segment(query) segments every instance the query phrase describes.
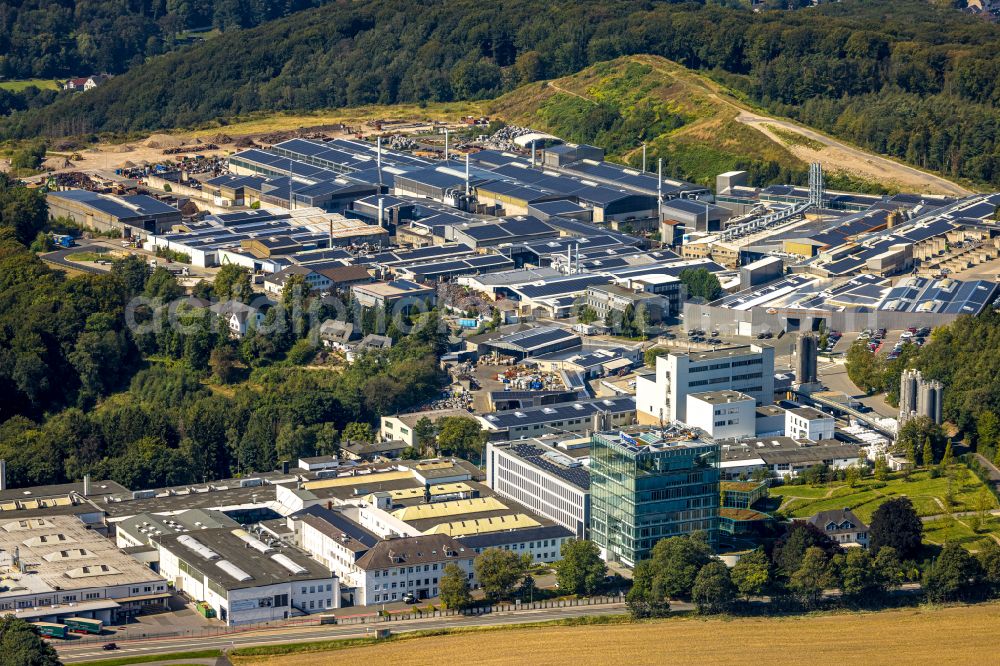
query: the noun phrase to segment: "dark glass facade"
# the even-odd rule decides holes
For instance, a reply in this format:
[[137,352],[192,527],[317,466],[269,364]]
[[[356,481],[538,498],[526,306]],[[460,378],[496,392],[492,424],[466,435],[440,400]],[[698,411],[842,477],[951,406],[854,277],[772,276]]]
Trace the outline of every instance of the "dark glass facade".
[[715,443],[683,441],[661,442],[657,433],[651,432],[636,437],[618,433],[595,433],[592,437],[591,460],[591,537],[605,553],[607,559],[631,566],[648,557],[652,546],[660,539],[702,531],[707,533],[711,542],[716,543],[719,524],[719,446]]

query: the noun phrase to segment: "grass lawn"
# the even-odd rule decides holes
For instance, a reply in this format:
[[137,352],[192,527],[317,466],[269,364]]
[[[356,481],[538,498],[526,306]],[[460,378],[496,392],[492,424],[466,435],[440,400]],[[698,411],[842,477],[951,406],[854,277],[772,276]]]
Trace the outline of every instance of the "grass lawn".
[[[206,649],[208,650],[193,651],[165,654],[141,655],[137,656],[112,658],[86,662],[87,666],[123,666],[150,662],[169,661],[185,659],[193,659],[216,658],[221,656],[222,652],[217,649]],[[181,664],[173,665],[170,666],[181,666]]]
[[924,523],[924,540],[940,545],[947,543],[956,542],[971,550],[978,550],[986,541],[993,540],[1000,529],[1000,522],[996,517],[992,517],[987,521],[986,530],[979,533],[974,532],[970,526],[971,517],[967,516],[956,518],[949,516],[944,516]]
[[[937,515],[950,512],[945,503],[949,481],[944,475],[932,479],[928,470],[911,473],[910,480],[906,480],[899,474],[893,475],[884,485],[872,479],[865,479],[852,488],[843,482],[834,482],[817,486],[780,486],[771,488],[770,495],[782,498],[782,513],[791,517],[799,518],[811,516],[820,511],[845,508],[849,508],[867,523],[877,507],[885,500],[902,496],[910,497],[918,514],[923,517]],[[974,510],[976,497],[984,483],[962,466],[956,465],[957,472],[952,491],[954,504],[950,510],[956,512]],[[990,507],[997,508],[996,499],[990,494]]]
[[995,653],[995,629],[1000,619],[1000,604],[984,604],[973,606],[925,607],[870,613],[837,613],[778,618],[674,618],[658,621],[600,626],[539,626],[395,640],[326,652],[263,656],[232,656],[234,666],[324,666],[338,664],[390,664],[398,666],[473,662],[485,666],[525,663],[589,665],[626,664],[632,666],[674,664],[731,664],[749,659],[770,665],[810,663],[814,666],[824,664],[967,664],[993,661],[987,655]]
[[60,87],[60,83],[54,80],[46,79],[27,79],[21,80],[0,81],[0,88],[13,92],[20,92],[29,87],[34,86],[40,89],[45,89],[58,90]]

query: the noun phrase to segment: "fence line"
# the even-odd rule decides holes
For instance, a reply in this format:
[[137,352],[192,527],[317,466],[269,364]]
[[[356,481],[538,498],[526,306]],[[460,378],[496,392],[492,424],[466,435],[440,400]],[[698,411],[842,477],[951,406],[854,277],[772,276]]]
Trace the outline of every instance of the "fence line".
[[417,608],[407,611],[388,611],[356,616],[340,617],[318,614],[304,618],[266,623],[258,623],[234,626],[223,626],[204,629],[180,630],[157,632],[147,631],[132,633],[127,630],[112,637],[88,636],[72,641],[71,645],[83,645],[93,643],[106,643],[110,637],[120,641],[147,640],[184,637],[197,638],[206,638],[288,627],[331,625],[347,626],[409,621],[434,618],[462,616],[477,616],[510,612],[514,613],[535,610],[618,604],[625,601],[625,596],[599,596],[586,598],[493,604],[459,609],[438,609],[428,612]]

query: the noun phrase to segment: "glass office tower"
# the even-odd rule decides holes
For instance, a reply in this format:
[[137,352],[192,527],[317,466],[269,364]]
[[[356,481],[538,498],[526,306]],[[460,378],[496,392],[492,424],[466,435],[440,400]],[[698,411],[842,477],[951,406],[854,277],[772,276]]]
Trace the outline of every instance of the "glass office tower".
[[660,539],[702,531],[707,533],[712,544],[717,540],[720,497],[719,480],[719,444],[663,436],[659,431],[650,431],[639,435],[620,433],[594,433],[591,445],[591,537],[604,552],[606,559],[631,566],[648,557],[652,546]]

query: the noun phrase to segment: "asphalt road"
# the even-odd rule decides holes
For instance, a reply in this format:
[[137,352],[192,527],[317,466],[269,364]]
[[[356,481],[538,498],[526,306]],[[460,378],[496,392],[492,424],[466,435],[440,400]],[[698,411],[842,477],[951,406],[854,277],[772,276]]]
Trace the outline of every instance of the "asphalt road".
[[40,258],[49,263],[82,272],[97,274],[107,273],[107,269],[100,268],[89,262],[71,262],[67,260],[67,257],[72,254],[84,252],[96,252],[104,249],[90,245],[80,245],[69,248],[58,250],[41,255]]
[[880,416],[887,417],[897,417],[898,411],[886,402],[884,394],[878,394],[871,396],[866,396],[848,377],[845,364],[839,363],[825,363],[822,358],[818,365],[819,380],[831,391],[838,391],[854,398],[871,409]]
[[[529,610],[476,616],[462,616],[421,619],[353,626],[315,625],[277,628],[244,633],[197,638],[187,637],[125,641],[116,641],[121,649],[111,652],[103,650],[100,642],[81,645],[54,642],[63,663],[75,663],[109,658],[136,657],[208,649],[229,649],[235,647],[312,642],[346,638],[365,637],[373,628],[390,629],[395,633],[432,629],[478,626],[492,626],[544,621],[593,615],[625,614],[627,610],[624,604]],[[676,603],[672,609],[678,611],[690,610],[688,604]]]

